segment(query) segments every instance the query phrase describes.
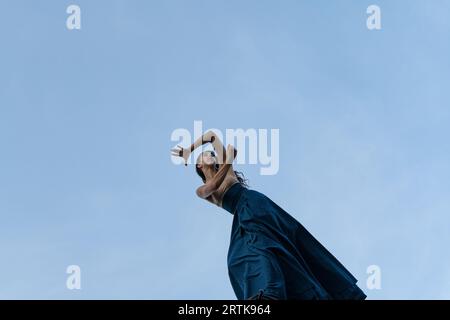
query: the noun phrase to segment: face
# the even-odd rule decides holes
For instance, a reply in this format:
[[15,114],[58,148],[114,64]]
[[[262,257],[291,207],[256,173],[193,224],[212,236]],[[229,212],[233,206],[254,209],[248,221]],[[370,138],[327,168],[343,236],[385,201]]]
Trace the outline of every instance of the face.
[[197,164],[201,167],[202,165],[211,166],[216,164],[217,163],[217,159],[215,154],[214,151],[206,151],[202,153],[197,160]]

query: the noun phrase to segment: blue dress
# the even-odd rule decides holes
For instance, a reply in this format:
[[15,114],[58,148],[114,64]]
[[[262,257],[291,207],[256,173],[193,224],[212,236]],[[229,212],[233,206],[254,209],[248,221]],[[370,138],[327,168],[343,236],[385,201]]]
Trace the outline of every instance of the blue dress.
[[233,219],[230,243],[227,260],[230,280],[234,291],[239,300],[250,299],[274,299],[329,300],[333,299],[344,300],[363,300],[367,297],[356,284],[357,280],[333,255],[310,234],[301,224],[266,196],[256,191],[245,188],[240,183],[236,183],[227,190],[222,200],[222,207],[234,215]]

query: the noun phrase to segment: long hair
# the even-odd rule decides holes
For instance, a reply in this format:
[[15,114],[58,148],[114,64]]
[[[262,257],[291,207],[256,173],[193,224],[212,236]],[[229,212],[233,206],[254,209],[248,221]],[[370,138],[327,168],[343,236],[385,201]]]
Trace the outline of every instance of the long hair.
[[[247,188],[249,187],[248,182],[243,173],[238,171],[234,171],[235,174],[238,180],[241,185]],[[204,184],[205,182],[206,184],[206,178],[202,170],[196,165],[196,172],[201,178]],[[219,169],[219,165],[215,163],[215,167],[216,171]]]

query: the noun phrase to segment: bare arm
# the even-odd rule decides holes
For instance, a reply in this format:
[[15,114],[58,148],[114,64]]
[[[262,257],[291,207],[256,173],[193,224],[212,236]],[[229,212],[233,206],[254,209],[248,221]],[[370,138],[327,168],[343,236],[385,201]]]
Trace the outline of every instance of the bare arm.
[[225,149],[221,141],[213,131],[208,131],[199,138],[188,148],[183,148],[178,145],[177,148],[172,149],[172,155],[177,156],[183,157],[185,161],[185,165],[187,165],[187,161],[190,155],[194,150],[203,145],[208,143],[212,143],[214,149],[217,154],[218,164],[221,165],[226,161],[226,154]]
[[225,164],[223,164],[213,178],[197,189],[196,192],[199,197],[205,199],[209,197],[212,193],[216,192],[223,182],[227,174],[229,169],[232,167],[232,163],[236,156],[237,152],[232,145],[228,145],[226,153],[227,154]]
[[208,131],[201,137],[194,142],[190,147],[190,152],[192,152],[198,147],[207,143],[212,143],[214,149],[217,154],[218,162],[219,164],[223,164],[225,162],[226,158],[226,154],[225,149],[221,141],[213,131]]

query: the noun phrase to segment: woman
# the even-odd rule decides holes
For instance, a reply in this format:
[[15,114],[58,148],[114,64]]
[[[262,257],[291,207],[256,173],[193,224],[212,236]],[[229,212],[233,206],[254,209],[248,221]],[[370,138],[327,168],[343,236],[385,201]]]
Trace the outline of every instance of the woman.
[[225,150],[219,138],[210,130],[188,148],[179,147],[172,149],[172,155],[183,157],[186,163],[191,153],[197,148],[207,143],[212,143],[215,151],[205,151],[197,158],[196,171],[204,183],[197,190],[197,195],[223,208],[234,215],[228,257],[228,267],[231,284],[238,299],[299,299],[306,300],[341,299],[362,300],[367,297],[356,285],[357,281],[347,269],[296,220],[266,196],[256,191],[249,190],[242,174],[234,171],[232,163],[238,153],[231,145]]

